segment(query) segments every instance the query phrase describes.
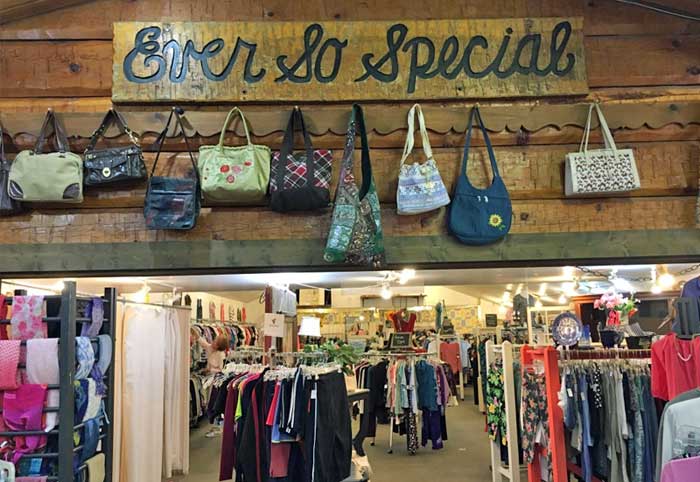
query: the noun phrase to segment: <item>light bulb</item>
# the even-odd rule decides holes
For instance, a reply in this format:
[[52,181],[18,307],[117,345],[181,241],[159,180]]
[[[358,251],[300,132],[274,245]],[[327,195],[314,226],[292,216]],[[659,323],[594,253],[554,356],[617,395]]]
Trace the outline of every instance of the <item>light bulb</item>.
[[510,301],[511,297],[511,292],[509,291],[504,291],[502,298],[503,302],[507,302]]
[[563,277],[569,279],[573,278],[575,273],[575,268],[570,266],[567,266],[563,267]]
[[568,300],[567,298],[563,293],[558,299],[558,303],[561,305],[567,304]]
[[365,321],[365,317],[364,315],[360,315],[359,317],[359,321]]
[[663,290],[662,289],[658,284],[654,284],[651,289],[651,293],[654,294],[661,294]]
[[406,268],[400,272],[399,279],[399,283],[403,285],[404,284],[405,284],[416,276],[416,269]]
[[547,288],[547,283],[544,282],[540,284],[540,285],[538,293],[540,296],[544,296],[546,294]]
[[538,299],[535,303],[535,308],[540,309],[543,307],[543,303],[539,300]]
[[388,300],[392,298],[393,294],[389,286],[388,285],[384,285],[381,290],[380,295],[383,299]]
[[631,283],[627,280],[623,278],[619,278],[615,277],[611,281],[613,285],[618,291],[626,293],[633,293],[635,290]]
[[503,305],[500,305],[498,311],[499,314],[501,315],[505,315],[507,311],[507,307]]
[[658,283],[660,287],[664,289],[668,289],[673,287],[675,283],[675,278],[672,274],[668,273],[663,273],[665,274],[660,275],[658,279]]
[[52,285],[51,290],[58,293],[62,293],[65,287],[65,284],[63,280],[61,280]]

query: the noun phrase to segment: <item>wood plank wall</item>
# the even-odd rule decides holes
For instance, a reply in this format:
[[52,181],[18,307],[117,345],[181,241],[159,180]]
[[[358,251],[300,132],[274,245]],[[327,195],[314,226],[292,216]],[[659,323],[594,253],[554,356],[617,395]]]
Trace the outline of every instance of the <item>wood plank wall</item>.
[[[82,152],[90,132],[111,103],[112,22],[134,20],[368,20],[545,16],[583,16],[590,95],[586,98],[499,100],[484,105],[501,170],[514,201],[513,234],[687,229],[695,226],[694,215],[700,157],[700,24],[604,0],[361,0],[304,0],[99,0],[0,26],[0,118],[11,131],[5,137],[10,159],[17,151],[31,146],[47,106],[65,115],[73,151]],[[322,239],[327,235],[329,213],[279,216],[261,205],[244,208],[205,208],[195,230],[185,233],[145,231],[141,214],[145,186],[88,193],[85,204],[78,206],[42,206],[23,216],[0,219],[0,244],[103,243],[145,241],[208,240]],[[616,139],[621,147],[635,147],[643,189],[622,197],[581,200],[563,199],[563,155],[578,148],[586,101],[598,98],[613,114]],[[410,103],[367,103],[374,171],[383,207],[386,236],[447,236],[444,212],[404,218],[395,215],[396,174],[405,137],[405,113]],[[424,104],[436,160],[450,189],[458,172],[467,109],[473,102]],[[349,104],[319,104],[305,107],[313,128],[315,146],[333,149],[336,163],[342,153],[344,121]],[[255,141],[279,148],[289,106],[272,102],[249,107]],[[225,106],[189,106],[195,146],[215,142]],[[120,108],[143,135],[146,148],[161,127],[162,107],[131,105]],[[163,172],[173,172],[186,165],[183,142],[173,139],[167,142]],[[485,185],[489,176],[479,135],[469,173],[477,185]],[[697,0],[676,0],[674,7],[696,10]],[[227,143],[241,143],[240,134],[228,132]],[[125,142],[119,137],[108,140],[112,145]],[[150,164],[155,155],[146,154]]]

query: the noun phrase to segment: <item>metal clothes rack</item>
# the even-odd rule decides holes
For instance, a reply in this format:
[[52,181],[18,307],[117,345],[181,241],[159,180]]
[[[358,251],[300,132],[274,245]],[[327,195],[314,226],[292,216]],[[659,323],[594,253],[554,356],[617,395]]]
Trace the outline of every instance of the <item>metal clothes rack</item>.
[[[58,467],[58,475],[48,476],[47,481],[73,482],[77,474],[87,469],[86,464],[81,465],[74,473],[74,459],[82,449],[82,445],[74,447],[73,432],[83,427],[83,423],[76,424],[74,413],[75,403],[74,383],[75,379],[77,324],[92,323],[92,318],[78,317],[78,302],[88,302],[92,298],[78,296],[76,282],[66,282],[61,295],[44,295],[44,301],[60,301],[59,316],[43,317],[43,323],[56,323],[60,325],[60,336],[58,341],[60,382],[58,385],[49,385],[47,389],[59,389],[59,407],[45,407],[43,412],[58,412],[58,428],[48,432],[42,430],[28,431],[12,431],[0,432],[0,437],[29,436],[58,437],[58,451],[32,454],[27,454],[22,458],[56,459]],[[102,297],[104,305],[104,320],[101,333],[109,335],[114,344],[117,300],[115,288],[106,288]],[[112,482],[113,438],[112,426],[108,423],[102,423],[100,437],[101,451],[105,456],[105,482]],[[107,394],[103,399],[105,403],[105,412],[107,421],[113,421],[114,405],[113,389],[114,385],[114,371],[112,362],[104,380],[107,387]],[[15,292],[15,296],[24,296],[26,292],[20,290]],[[11,320],[0,320],[0,324],[9,324]],[[5,300],[11,305],[14,299],[9,297]]]
[[[550,436],[549,445],[551,452],[553,482],[569,482],[569,472],[581,478],[582,474],[581,468],[575,464],[567,461],[564,428],[563,413],[558,404],[558,393],[561,388],[560,382],[559,359],[568,360],[608,360],[631,359],[646,359],[651,357],[651,350],[608,349],[598,350],[566,350],[561,352],[550,346],[539,348],[534,348],[526,345],[521,348],[521,356],[523,369],[536,363],[542,364],[544,369],[545,387],[548,411],[548,419]],[[541,480],[540,454],[546,454],[547,449],[540,447],[532,463],[528,463],[528,482],[537,482]],[[598,478],[593,477],[591,482],[601,482]]]
[[486,342],[486,362],[489,367],[496,359],[500,355],[503,365],[503,389],[504,409],[506,421],[506,432],[508,459],[508,465],[501,464],[501,445],[499,440],[490,442],[492,475],[493,482],[502,482],[504,478],[512,482],[521,482],[521,467],[519,461],[519,446],[517,420],[519,415],[516,410],[515,389],[515,379],[513,367],[514,359],[513,353],[514,345],[507,341],[499,345],[490,340]]

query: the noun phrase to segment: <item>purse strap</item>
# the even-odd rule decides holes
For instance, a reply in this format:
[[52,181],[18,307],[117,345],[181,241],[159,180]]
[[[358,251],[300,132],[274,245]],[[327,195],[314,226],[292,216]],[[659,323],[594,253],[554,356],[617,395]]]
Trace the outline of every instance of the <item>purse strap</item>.
[[5,154],[4,139],[4,127],[1,122],[0,125],[0,163],[4,163],[6,160]]
[[86,152],[94,149],[100,137],[103,137],[105,133],[113,123],[116,123],[120,131],[127,134],[130,139],[132,144],[137,145],[139,144],[138,138],[131,129],[129,129],[125,121],[121,115],[116,109],[112,108],[105,115],[99,127],[94,132],[91,137],[90,142],[86,150]]
[[235,107],[230,110],[222,127],[219,142],[216,146],[221,150],[223,150],[223,144],[226,131],[233,118],[236,114],[240,117],[244,130],[248,146],[252,145],[246,119],[242,111],[237,107]]
[[417,113],[424,154],[428,160],[432,159],[433,157],[432,151],[421,106],[416,103],[411,108],[408,113],[407,119],[408,123],[408,130],[400,165],[403,166],[406,160],[414,148],[414,126],[415,114]]
[[191,150],[182,118],[184,111],[181,107],[173,107],[166,123],[164,130],[159,135],[155,142],[157,149],[157,153],[151,172],[151,178],[154,175],[164,141],[169,130],[171,122],[175,119],[175,128],[173,137],[177,131],[179,126],[186,145],[187,152],[188,152],[198,185],[199,185],[199,175],[195,160]]
[[303,114],[300,108],[296,107],[292,111],[285,132],[279,158],[280,163],[277,167],[276,172],[276,180],[278,189],[282,189],[286,172],[287,160],[288,156],[293,152],[295,124],[299,123],[304,139],[304,143],[306,154],[306,171],[307,187],[313,187],[314,183],[315,165],[311,140],[305,125]]
[[583,137],[580,145],[579,152],[587,152],[588,148],[589,137],[591,129],[591,124],[594,108],[598,118],[604,143],[606,149],[610,149],[613,151],[618,151],[613,137],[606,120],[598,103],[594,101],[594,103],[589,104],[589,108],[588,115]]
[[362,184],[358,198],[361,201],[369,191],[372,181],[372,171],[370,158],[370,154],[365,123],[364,115],[362,107],[358,104],[353,104],[352,109],[352,115],[351,119],[354,119],[360,135],[361,147],[361,158]]
[[40,132],[34,147],[34,154],[41,154],[43,151],[44,144],[46,140],[46,136],[50,127],[52,127],[55,134],[57,149],[62,154],[70,150],[65,130],[52,109],[49,109],[46,115]]
[[463,154],[462,169],[461,175],[468,181],[467,169],[470,145],[474,120],[475,117],[483,135],[493,172],[493,179],[500,177],[498,167],[488,133],[483,123],[478,106],[476,104],[472,109],[468,123],[464,150]]

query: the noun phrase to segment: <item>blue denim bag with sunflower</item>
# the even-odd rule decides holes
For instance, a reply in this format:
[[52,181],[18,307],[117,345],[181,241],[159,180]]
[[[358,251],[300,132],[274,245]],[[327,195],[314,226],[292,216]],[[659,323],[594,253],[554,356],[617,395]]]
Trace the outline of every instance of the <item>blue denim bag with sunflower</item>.
[[[469,245],[483,245],[495,242],[506,236],[510,229],[512,218],[512,207],[510,198],[504,182],[500,176],[497,164],[487,131],[484,127],[478,107],[476,105],[471,112],[468,124],[461,171],[457,181],[448,217],[448,224],[449,230],[461,243]],[[473,125],[475,117],[483,134],[493,172],[493,177],[491,185],[485,189],[476,188],[470,183],[467,173],[469,151]]]

